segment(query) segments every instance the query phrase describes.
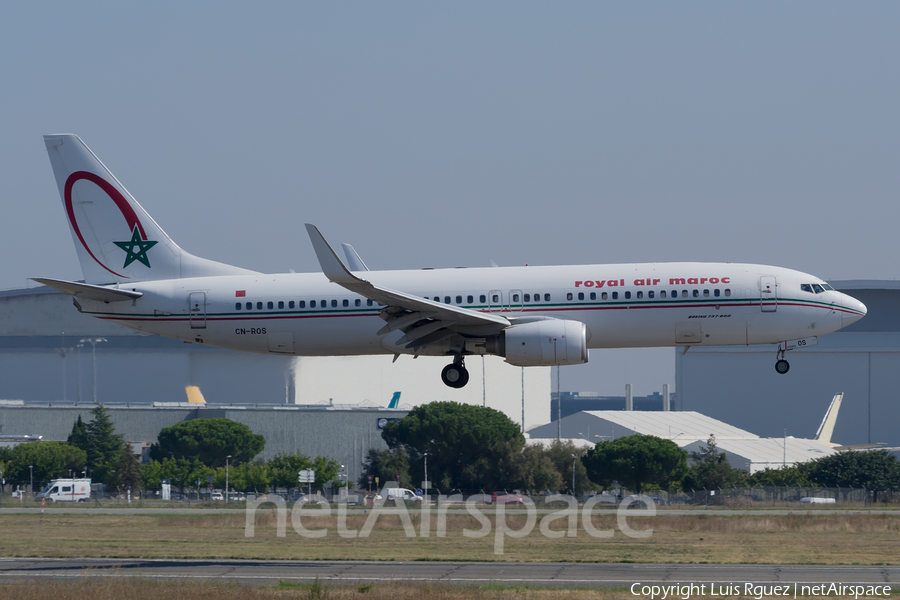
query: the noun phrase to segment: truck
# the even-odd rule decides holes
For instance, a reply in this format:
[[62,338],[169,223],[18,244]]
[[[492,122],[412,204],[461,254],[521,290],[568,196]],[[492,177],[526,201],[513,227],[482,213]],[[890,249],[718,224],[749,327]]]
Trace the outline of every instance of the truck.
[[86,502],[90,501],[91,493],[91,479],[55,479],[50,482],[41,492],[36,495],[36,500],[48,500],[52,502]]

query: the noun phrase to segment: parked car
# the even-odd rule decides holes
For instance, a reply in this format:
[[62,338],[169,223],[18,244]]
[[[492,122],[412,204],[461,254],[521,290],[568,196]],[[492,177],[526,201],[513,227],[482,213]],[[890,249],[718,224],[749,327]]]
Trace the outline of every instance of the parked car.
[[224,496],[222,492],[212,492],[210,496],[210,500],[213,501],[224,501]]
[[514,494],[503,491],[492,492],[490,504],[513,504],[524,505],[522,498]]

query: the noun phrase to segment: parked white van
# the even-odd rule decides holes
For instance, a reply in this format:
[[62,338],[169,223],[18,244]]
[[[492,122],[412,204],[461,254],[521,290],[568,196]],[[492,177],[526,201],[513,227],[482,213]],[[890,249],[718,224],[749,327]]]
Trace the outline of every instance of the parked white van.
[[91,495],[91,479],[57,479],[50,482],[40,493],[36,495],[36,500],[46,499],[55,502],[89,502]]
[[417,502],[422,502],[422,497],[417,495],[411,490],[403,488],[387,488],[383,490],[381,495],[377,496],[377,499],[381,499],[382,495],[387,501],[399,500]]

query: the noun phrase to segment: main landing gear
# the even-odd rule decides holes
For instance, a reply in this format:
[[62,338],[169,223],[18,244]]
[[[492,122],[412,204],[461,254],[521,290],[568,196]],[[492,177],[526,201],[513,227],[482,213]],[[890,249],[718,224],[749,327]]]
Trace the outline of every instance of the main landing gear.
[[453,363],[443,368],[441,375],[442,380],[447,386],[458,389],[464,387],[468,382],[469,378],[469,374],[464,365],[464,360],[461,355],[457,355],[454,359]]

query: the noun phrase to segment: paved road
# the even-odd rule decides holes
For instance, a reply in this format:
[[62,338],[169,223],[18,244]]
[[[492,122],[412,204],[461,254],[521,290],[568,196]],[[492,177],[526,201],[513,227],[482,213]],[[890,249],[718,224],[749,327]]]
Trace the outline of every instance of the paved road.
[[[750,510],[734,509],[676,509],[658,508],[655,516],[766,516],[805,515],[847,515],[886,514],[900,514],[899,510],[877,510],[809,509],[754,509]],[[78,514],[93,515],[100,514],[125,515],[157,515],[161,514],[198,515],[231,514],[245,514],[245,509],[217,508],[189,508],[185,507],[161,508],[74,507],[54,506],[46,508],[43,514]],[[41,508],[10,507],[0,507],[0,514],[41,514]],[[606,514],[615,515],[617,511],[611,508],[594,507],[594,514],[599,515]],[[497,513],[495,508],[477,506],[479,512],[488,515]],[[505,509],[506,514],[526,513],[523,509],[510,507]],[[397,514],[398,509],[388,506],[379,509],[386,514]],[[630,509],[628,515],[639,516],[646,511],[642,509]],[[536,514],[548,514],[559,509],[536,509]],[[453,514],[465,513],[465,508],[453,507],[449,509]],[[271,510],[275,505],[264,504],[257,510],[262,511]],[[315,514],[316,509],[303,509],[303,514]],[[363,511],[353,507],[347,511],[351,514]],[[415,513],[419,508],[408,508],[406,512]],[[432,512],[437,512],[437,507],[431,507]],[[291,511],[292,505],[288,504],[286,509]]]
[[443,582],[455,584],[490,584],[580,588],[629,587],[633,584],[738,584],[744,592],[744,585],[799,584],[813,585],[834,583],[891,585],[894,590],[900,589],[900,566],[718,565],[664,565],[642,564],[411,562],[200,560],[146,559],[51,559],[1,558],[0,563],[0,581],[52,578],[139,576],[145,578],[200,580],[254,584],[271,584],[283,580],[301,583],[315,580],[347,584],[396,581],[425,582]]

